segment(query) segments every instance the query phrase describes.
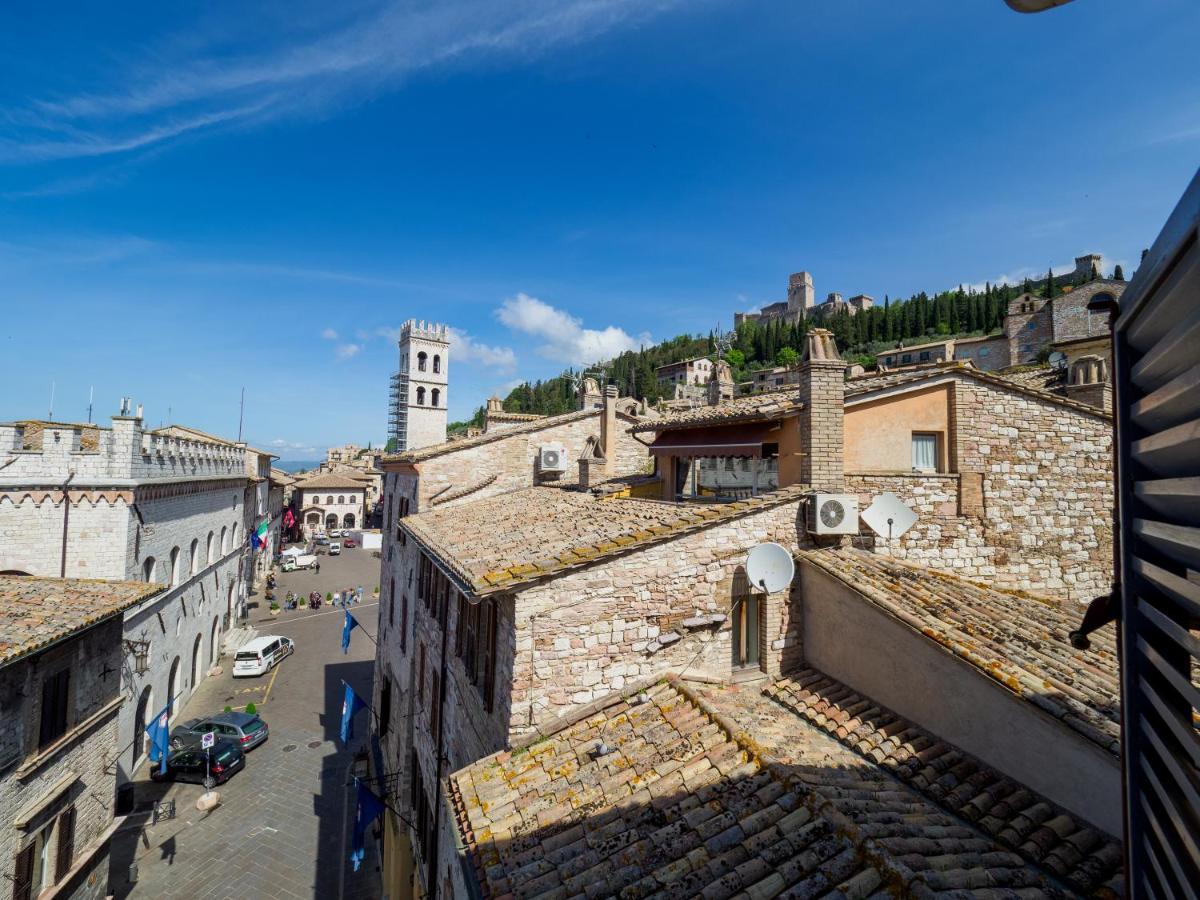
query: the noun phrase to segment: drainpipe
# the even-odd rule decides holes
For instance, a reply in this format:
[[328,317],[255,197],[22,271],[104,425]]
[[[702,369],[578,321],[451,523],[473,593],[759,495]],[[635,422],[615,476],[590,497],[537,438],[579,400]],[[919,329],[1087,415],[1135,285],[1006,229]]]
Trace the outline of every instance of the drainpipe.
[[69,519],[69,511],[70,505],[67,487],[75,476],[75,472],[71,470],[61,487],[64,505],[60,567],[60,577],[66,578],[66,563],[68,539]]

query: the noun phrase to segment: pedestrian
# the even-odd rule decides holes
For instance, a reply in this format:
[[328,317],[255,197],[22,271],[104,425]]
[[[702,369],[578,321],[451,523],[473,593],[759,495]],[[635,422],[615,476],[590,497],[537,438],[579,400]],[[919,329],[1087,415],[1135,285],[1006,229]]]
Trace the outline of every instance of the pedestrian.
[[356,596],[355,603],[362,603],[363,593],[364,590],[362,585],[358,585],[356,589]]
[[334,605],[338,606],[342,606],[342,596],[340,591],[335,591],[333,595],[333,601]]
[[314,565],[315,570],[315,574],[318,575],[320,574],[320,564],[318,560]]

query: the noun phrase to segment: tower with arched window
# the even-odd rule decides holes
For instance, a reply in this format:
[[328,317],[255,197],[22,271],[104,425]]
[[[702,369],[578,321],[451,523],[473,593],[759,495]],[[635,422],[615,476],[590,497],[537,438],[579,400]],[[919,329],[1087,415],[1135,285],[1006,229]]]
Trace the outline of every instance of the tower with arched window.
[[444,442],[446,438],[449,330],[446,325],[413,320],[403,323],[399,344],[399,369],[392,379],[389,434],[396,439],[398,451],[413,450]]

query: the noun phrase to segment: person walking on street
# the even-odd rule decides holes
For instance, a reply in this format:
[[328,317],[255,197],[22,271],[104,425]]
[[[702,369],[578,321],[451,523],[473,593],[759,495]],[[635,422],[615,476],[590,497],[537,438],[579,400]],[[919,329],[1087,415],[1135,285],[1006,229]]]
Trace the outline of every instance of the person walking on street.
[[363,588],[361,584],[356,587],[355,600],[356,603],[361,603],[363,596]]
[[318,575],[320,574],[320,564],[318,560],[314,565],[315,570],[315,574]]
[[333,595],[333,602],[335,606],[341,606],[342,602],[341,591],[335,591]]

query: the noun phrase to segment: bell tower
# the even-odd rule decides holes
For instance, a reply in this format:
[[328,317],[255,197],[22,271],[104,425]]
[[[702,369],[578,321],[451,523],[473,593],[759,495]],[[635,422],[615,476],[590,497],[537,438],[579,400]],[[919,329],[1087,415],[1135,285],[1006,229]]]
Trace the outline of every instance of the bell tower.
[[413,450],[445,442],[447,428],[449,332],[446,325],[410,319],[402,325],[399,343],[399,369],[393,377],[389,435],[396,439],[398,452]]

